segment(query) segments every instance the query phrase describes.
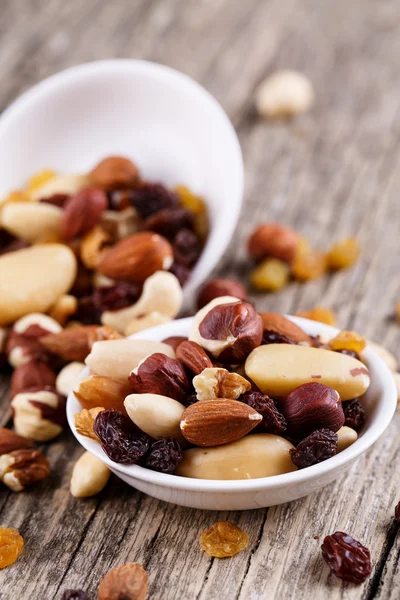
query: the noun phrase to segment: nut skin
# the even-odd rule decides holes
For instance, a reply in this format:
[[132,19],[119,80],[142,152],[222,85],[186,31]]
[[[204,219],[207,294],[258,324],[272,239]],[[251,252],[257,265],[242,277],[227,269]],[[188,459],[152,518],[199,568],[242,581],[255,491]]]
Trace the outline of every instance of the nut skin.
[[134,393],[149,393],[159,395],[163,395],[183,403],[189,393],[190,385],[185,370],[178,360],[170,358],[160,353],[156,353],[149,356],[142,361],[135,370],[130,373],[129,380]]
[[167,344],[172,347],[175,352],[180,344],[184,342],[188,341],[188,338],[183,336],[171,336],[163,340],[163,343]]
[[219,398],[195,403],[185,409],[182,415],[180,427],[185,438],[191,443],[197,446],[204,447],[210,447],[217,446],[233,442],[241,438],[247,434],[262,421],[262,416],[249,406],[236,400]]
[[98,600],[144,600],[147,594],[148,582],[148,576],[142,565],[135,563],[128,563],[119,566],[107,573],[107,574],[101,582],[98,591]]
[[187,340],[179,344],[176,349],[176,355],[178,360],[194,374],[200,374],[204,369],[213,367],[213,363],[203,348],[195,342]]
[[8,336],[6,346],[6,352],[9,363],[15,368],[34,359],[46,361],[49,359],[47,351],[40,342],[41,338],[48,334],[54,333],[58,333],[62,328],[55,320],[48,316],[40,313],[31,313],[21,318],[15,322],[13,327]]
[[294,258],[299,240],[298,234],[292,229],[276,223],[265,223],[258,226],[251,235],[248,241],[248,249],[250,256],[257,260],[261,260],[267,257],[272,257],[287,262],[291,262]]
[[236,281],[226,278],[215,278],[206,283],[201,289],[198,295],[197,304],[198,309],[202,308],[215,298],[223,296],[232,296],[237,298],[240,300],[247,300],[247,292],[243,285]]
[[0,458],[0,480],[13,491],[17,492],[21,491],[27,487],[45,479],[49,476],[50,472],[49,461],[44,457],[40,451],[29,449],[19,449],[3,455]]
[[102,376],[92,375],[79,381],[73,390],[76,397],[84,409],[91,409],[101,406],[105,409],[116,409],[125,413],[124,402],[125,397],[131,392],[131,388],[128,382],[123,382]]
[[341,403],[340,396],[336,390],[320,383],[314,382],[310,382],[302,385],[293,390],[287,397],[280,400],[279,405],[282,412],[288,423],[288,432],[295,439],[302,439],[314,431],[319,429],[326,428],[336,432],[344,425],[345,418]]
[[136,184],[138,179],[138,169],[134,163],[125,157],[115,156],[110,156],[99,162],[90,174],[90,178],[98,185],[105,188],[110,189],[130,187]]
[[230,372],[223,368],[206,368],[193,379],[193,385],[196,391],[198,400],[208,400],[214,398],[237,399],[243,394],[251,389],[251,385],[249,381],[237,373]]
[[259,313],[262,320],[264,330],[273,331],[287,337],[296,344],[301,343],[306,343],[312,346],[310,337],[297,325],[282,315],[277,313],[265,313]]
[[81,326],[80,325],[65,329],[59,333],[47,335],[41,338],[41,343],[47,351],[52,353],[67,361],[77,361],[82,362],[90,352],[91,346],[93,339],[99,327],[95,325]]
[[261,344],[263,330],[263,326],[261,318],[256,312],[253,306],[247,302],[240,301],[224,305],[224,304],[216,306],[209,311],[201,321],[199,325],[199,331],[200,335],[203,340],[220,340],[226,345],[221,350],[211,351],[212,355],[220,362],[226,364],[238,364],[245,360],[252,350]]
[[0,428],[0,455],[7,454],[15,450],[18,450],[30,448],[34,445],[32,441],[17,434],[13,431],[9,429],[4,428]]
[[11,396],[13,397],[27,389],[38,386],[42,387],[49,386],[55,386],[56,378],[56,373],[45,363],[34,359],[17,367],[13,372],[11,379]]
[[104,191],[98,188],[88,187],[71,196],[65,203],[61,223],[61,234],[64,240],[69,240],[86,234],[90,231],[97,225],[101,218],[102,213],[106,210],[108,204],[107,197]]
[[171,245],[166,239],[159,235],[151,232],[142,232],[131,235],[112,247],[99,262],[98,269],[102,274],[116,280],[122,280],[134,283],[142,283],[157,271],[162,270],[167,270],[171,267],[173,260],[173,250]]
[[58,436],[62,431],[66,420],[65,413],[65,399],[58,394],[54,388],[49,386],[46,388],[41,387],[32,388],[16,395],[11,402],[11,407],[13,415],[15,429],[18,434],[39,442],[46,442]]

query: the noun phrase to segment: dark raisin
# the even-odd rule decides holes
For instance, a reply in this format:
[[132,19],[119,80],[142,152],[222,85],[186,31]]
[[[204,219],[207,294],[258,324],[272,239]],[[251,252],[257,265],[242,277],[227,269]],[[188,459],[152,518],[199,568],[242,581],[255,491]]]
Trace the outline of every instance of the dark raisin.
[[123,464],[136,464],[142,459],[150,448],[151,438],[137,427],[131,420],[120,411],[113,409],[101,411],[97,416],[94,423],[94,431],[101,441],[102,447],[109,458],[115,462]]
[[395,521],[400,522],[400,501],[399,501],[395,508],[395,514],[394,512],[395,517]]
[[11,243],[17,240],[17,238],[6,230],[1,228],[0,229],[0,252],[7,248]]
[[0,229],[0,255],[13,252],[22,249],[29,247],[29,243],[23,240],[16,238],[4,230]]
[[170,268],[170,272],[174,274],[177,278],[181,286],[184,286],[188,279],[190,275],[190,271],[191,270],[186,267],[175,262],[174,262]]
[[198,402],[198,399],[196,394],[192,394],[187,397],[185,403],[186,407],[188,407]]
[[276,434],[281,435],[287,428],[287,423],[285,418],[277,409],[273,400],[263,393],[255,391],[250,391],[243,394],[238,399],[254,409],[263,416],[263,420],[256,428],[254,432],[260,431],[259,432]]
[[121,282],[113,286],[101,287],[96,288],[93,294],[93,301],[96,307],[100,312],[118,310],[136,303],[140,296],[141,292],[141,286],[133,283]]
[[193,267],[201,255],[202,250],[202,246],[197,237],[190,229],[182,229],[176,236],[173,244],[174,258],[175,262],[189,268]]
[[360,357],[358,353],[352,350],[342,349],[340,350],[336,350],[336,352],[346,355],[350,356],[357,359],[358,360],[360,360]]
[[290,450],[292,462],[300,469],[322,462],[335,455],[337,450],[338,434],[328,429],[324,428],[313,432],[299,443],[296,448]]
[[164,473],[173,474],[181,461],[183,454],[182,448],[177,440],[173,438],[167,438],[159,440],[152,443],[150,450],[144,462],[143,467]]
[[78,299],[78,307],[76,313],[73,315],[72,320],[76,320],[80,322],[85,325],[96,324],[100,323],[100,320],[102,311],[98,309],[94,302],[93,295],[85,296]]
[[75,590],[71,589],[66,589],[63,593],[61,600],[89,600],[89,596],[83,590],[79,589]]
[[155,213],[164,209],[173,207],[178,205],[179,200],[177,195],[169,190],[161,184],[152,184],[148,183],[141,186],[141,187],[132,191],[131,198],[131,202],[134,207],[142,218],[146,218]]
[[61,193],[57,193],[45,198],[40,198],[40,203],[45,203],[50,204],[57,207],[62,208],[64,207],[64,205],[69,198],[70,196],[67,194]]
[[285,335],[272,330],[265,329],[263,332],[262,345],[273,344],[295,344],[295,342]]
[[110,210],[121,211],[129,207],[133,204],[133,191],[128,189],[124,190],[109,190],[107,194]]
[[360,429],[364,425],[366,418],[365,411],[359,399],[358,398],[348,401],[342,402],[342,406],[344,413],[345,417],[345,421],[344,425],[352,428],[356,430]]
[[369,550],[356,540],[347,534],[342,532],[337,532],[326,537],[321,547],[323,558],[333,572],[339,578],[354,583],[361,583],[365,581],[370,574],[372,570]]
[[183,207],[173,207],[171,208],[164,209],[152,215],[146,219],[143,225],[143,229],[153,231],[163,236],[172,242],[181,229],[193,229],[193,225],[194,219],[193,214]]

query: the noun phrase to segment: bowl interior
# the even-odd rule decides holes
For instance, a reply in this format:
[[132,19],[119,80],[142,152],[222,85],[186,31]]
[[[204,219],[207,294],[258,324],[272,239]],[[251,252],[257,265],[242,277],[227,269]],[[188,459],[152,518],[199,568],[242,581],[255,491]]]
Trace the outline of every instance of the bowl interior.
[[[364,429],[355,443],[334,457],[306,469],[272,477],[241,481],[218,481],[191,479],[154,472],[136,465],[128,466],[120,465],[110,461],[97,442],[78,434],[75,429],[73,415],[81,410],[81,406],[73,394],[69,396],[67,406],[67,415],[70,427],[80,443],[88,450],[100,458],[115,472],[119,472],[130,478],[156,483],[161,486],[187,490],[237,492],[245,489],[252,490],[272,488],[291,483],[295,485],[310,478],[319,477],[328,472],[337,470],[343,465],[353,460],[374,443],[387,427],[395,411],[397,403],[394,380],[388,368],[379,356],[372,350],[368,348],[362,352],[371,374],[371,385],[362,400],[367,412],[367,419]],[[130,336],[135,339],[152,340],[159,341],[169,336],[187,335],[193,318],[185,318]],[[288,317],[311,335],[321,335],[331,337],[339,330],[326,325],[298,317]],[[82,372],[82,377],[87,376],[88,368]]]
[[130,157],[139,167],[144,177],[173,186],[180,183],[189,186],[192,191],[204,197],[209,207],[211,230],[205,250],[193,273],[187,289],[191,290],[203,280],[216,264],[230,240],[238,218],[243,194],[243,166],[240,148],[236,134],[228,118],[220,106],[207,91],[188,77],[167,67],[143,61],[125,60],[112,60],[90,63],[69,69],[45,80],[20,97],[0,118],[0,196],[24,183],[28,177],[44,168],[53,168],[61,172],[81,173],[89,170],[103,157],[114,154]]

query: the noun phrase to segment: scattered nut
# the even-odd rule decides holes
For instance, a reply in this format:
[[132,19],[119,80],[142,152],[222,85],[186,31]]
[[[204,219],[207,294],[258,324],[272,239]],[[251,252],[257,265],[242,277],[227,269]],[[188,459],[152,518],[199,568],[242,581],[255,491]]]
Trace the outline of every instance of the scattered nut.
[[337,450],[338,453],[342,451],[354,443],[358,438],[357,432],[353,429],[346,426],[342,426],[337,432],[338,437]]
[[230,372],[222,368],[206,368],[193,379],[193,385],[196,391],[198,400],[207,400],[215,398],[236,399],[251,388],[250,382],[239,374]]
[[82,406],[87,409],[95,408],[102,405],[105,409],[115,409],[124,411],[124,398],[131,392],[131,388],[126,380],[122,382],[107,377],[95,375],[90,375],[89,377],[79,380],[74,387],[73,391],[76,397]]
[[135,334],[141,331],[167,323],[171,321],[171,318],[164,315],[155,311],[141,317],[136,317],[130,321],[125,329],[124,334],[127,336]]
[[287,119],[309,110],[315,102],[315,95],[311,82],[302,74],[296,71],[290,70],[282,70],[276,72],[264,79],[258,87],[255,93],[255,102],[257,110],[261,117],[272,119]]
[[173,437],[181,443],[185,443],[185,439],[182,435],[180,428],[181,417],[185,407],[179,402],[169,397],[153,393],[140,393],[127,396],[124,403],[126,411],[131,419],[139,428],[150,436],[156,439]]
[[83,362],[73,361],[67,365],[61,370],[57,376],[56,380],[55,385],[57,392],[63,396],[67,397],[72,392],[78,378],[85,366]]
[[74,415],[74,422],[77,433],[95,440],[99,441],[98,436],[94,432],[94,422],[98,414],[104,410],[104,407],[96,407],[88,410],[83,408],[81,412]]
[[148,576],[142,565],[135,563],[128,563],[115,568],[107,574],[101,582],[98,591],[98,600],[144,600],[147,594],[148,582]]
[[45,238],[52,238],[56,241],[60,239],[60,231],[62,216],[63,214],[61,208],[45,203],[19,202],[7,204],[2,210],[1,217],[1,226],[8,231],[17,237],[29,243],[34,243]]
[[181,417],[180,427],[183,435],[189,442],[197,446],[213,447],[233,442],[243,437],[247,434],[262,421],[262,416],[245,403],[229,399],[218,398],[196,403],[185,409]]
[[237,364],[243,361],[253,349],[260,345],[262,339],[263,327],[261,318],[256,312],[252,305],[232,297],[227,296],[214,299],[196,314],[190,330],[189,340],[197,343],[223,363]]
[[106,485],[110,475],[110,471],[102,461],[89,452],[85,451],[75,464],[73,470],[70,486],[70,491],[73,496],[77,498],[89,497],[98,494]]
[[17,434],[13,431],[9,429],[4,428],[0,428],[0,455],[7,454],[15,450],[27,449],[32,447],[33,443],[32,441]]
[[50,473],[49,461],[39,451],[30,449],[19,449],[0,456],[0,480],[14,492],[19,492],[23,490],[27,487],[45,479]]
[[49,316],[61,325],[64,326],[67,322],[70,316],[76,313],[78,306],[78,302],[76,297],[69,294],[65,294],[59,298],[56,302],[49,310]]
[[233,280],[225,278],[216,278],[207,282],[201,289],[198,295],[197,302],[198,309],[202,308],[217,297],[226,296],[230,296],[235,297],[241,300],[247,300],[247,292],[242,284]]
[[40,390],[34,389],[34,390],[18,394],[14,396],[11,402],[11,406],[14,417],[14,424],[16,432],[24,437],[43,442],[51,440],[61,433],[65,419],[65,402],[56,392],[49,389],[44,389]]
[[132,161],[124,157],[116,156],[111,156],[104,159],[97,164],[90,174],[91,179],[97,184],[108,189],[130,187],[134,186],[138,179],[138,169]]
[[38,387],[55,386],[56,374],[46,363],[33,359],[28,362],[20,365],[14,369],[11,379],[11,395],[12,397],[29,388]]
[[6,348],[7,358],[10,364],[15,368],[29,362],[34,359],[41,360],[48,360],[47,352],[40,342],[40,338],[52,332],[57,332],[61,331],[61,327],[55,320],[48,316],[40,313],[31,313],[20,319],[15,323],[8,337]]
[[213,367],[213,363],[203,348],[195,342],[187,340],[184,340],[175,348],[177,359],[194,374],[200,374],[206,369]]
[[250,256],[257,260],[261,260],[268,257],[276,258],[281,261],[290,263],[294,258],[299,241],[299,236],[292,228],[276,223],[265,223],[258,226],[251,235],[248,241],[248,249]]

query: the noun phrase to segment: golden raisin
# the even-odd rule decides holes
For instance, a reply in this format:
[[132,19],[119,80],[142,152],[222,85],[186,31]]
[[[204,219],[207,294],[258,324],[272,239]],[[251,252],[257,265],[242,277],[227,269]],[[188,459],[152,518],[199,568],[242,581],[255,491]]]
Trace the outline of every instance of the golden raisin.
[[12,190],[1,202],[0,200],[0,205],[4,206],[6,203],[21,202],[25,202],[29,201],[29,197],[25,191],[23,190]]
[[255,267],[251,273],[250,278],[251,283],[254,288],[261,291],[278,291],[287,285],[289,279],[290,269],[286,262],[273,258],[266,258],[256,267]]
[[23,538],[16,529],[6,528],[0,528],[0,569],[7,567],[15,562],[22,551],[24,544]]
[[226,521],[214,523],[208,530],[202,533],[200,541],[202,550],[212,557],[223,558],[233,556],[248,546],[249,542],[249,538],[248,534],[235,525]]
[[176,186],[175,191],[178,195],[180,204],[185,208],[191,212],[195,214],[201,214],[206,212],[206,206],[204,200],[200,197],[192,193],[190,189],[183,185]]
[[320,322],[327,324],[327,325],[336,326],[336,317],[334,313],[329,309],[322,307],[316,307],[307,311],[297,311],[296,315],[301,317]]
[[332,350],[349,350],[354,352],[359,353],[365,348],[366,342],[364,338],[357,333],[353,331],[344,331],[346,330],[340,332],[332,339],[328,342]]
[[292,274],[294,278],[300,281],[307,281],[316,279],[322,276],[326,270],[326,260],[325,256],[322,252],[314,250],[310,250],[308,251],[298,251],[295,256],[292,262]]
[[56,176],[56,174],[53,170],[49,169],[45,169],[35,174],[28,180],[27,185],[27,192],[31,192],[35,190],[43,185]]
[[348,238],[335,244],[329,251],[326,256],[328,268],[332,270],[340,270],[351,266],[357,262],[360,254],[360,247],[358,241],[353,238]]

